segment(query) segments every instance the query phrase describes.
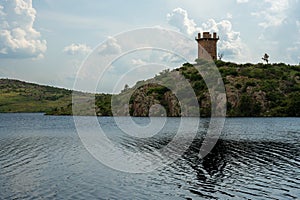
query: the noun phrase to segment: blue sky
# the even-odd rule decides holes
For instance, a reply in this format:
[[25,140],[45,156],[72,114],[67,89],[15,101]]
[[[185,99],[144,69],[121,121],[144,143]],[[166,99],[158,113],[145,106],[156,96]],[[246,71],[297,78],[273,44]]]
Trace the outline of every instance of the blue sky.
[[[266,52],[270,55],[270,62],[284,62],[297,65],[300,61],[300,0],[228,0],[222,1],[212,0],[208,1],[196,0],[168,0],[164,1],[158,0],[147,0],[143,1],[133,0],[124,1],[118,0],[107,1],[101,0],[61,0],[57,1],[51,0],[0,0],[0,77],[13,78],[50,85],[72,88],[76,74],[84,58],[99,44],[117,34],[134,29],[146,27],[153,27],[157,26],[178,31],[193,39],[198,31],[217,31],[221,38],[218,44],[219,52],[224,53],[224,60],[242,63],[252,62],[254,63],[261,62],[262,55]],[[149,72],[143,72],[149,77],[153,76],[154,71],[149,70]],[[144,63],[141,59],[135,58],[135,63]],[[130,82],[138,81],[140,77]]]

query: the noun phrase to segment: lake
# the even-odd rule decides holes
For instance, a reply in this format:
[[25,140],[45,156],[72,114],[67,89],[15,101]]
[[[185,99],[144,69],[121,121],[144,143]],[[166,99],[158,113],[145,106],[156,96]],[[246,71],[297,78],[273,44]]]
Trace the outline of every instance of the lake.
[[[199,130],[195,139],[186,152],[174,162],[151,172],[134,174],[118,171],[103,164],[97,160],[90,154],[81,141],[71,116],[45,116],[41,114],[0,114],[0,199],[300,199],[300,118],[227,118],[222,134],[214,148],[207,156],[200,160],[198,155],[203,135],[210,119],[200,119]],[[99,123],[107,133],[107,137],[124,150],[137,151],[142,148],[150,154],[153,148],[159,148],[171,141],[176,132],[180,118],[168,118],[164,128],[151,139],[147,140],[138,139],[124,134],[119,130],[112,117],[98,117]],[[136,123],[145,124],[149,123],[149,118],[135,118]],[[85,120],[89,121],[89,117],[81,117]],[[131,132],[137,132],[133,127]]]

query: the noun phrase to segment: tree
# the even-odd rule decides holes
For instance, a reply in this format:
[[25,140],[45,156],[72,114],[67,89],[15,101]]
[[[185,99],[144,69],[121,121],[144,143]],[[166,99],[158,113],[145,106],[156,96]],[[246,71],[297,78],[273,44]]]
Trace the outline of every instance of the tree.
[[129,89],[129,85],[127,84],[125,84],[124,89],[120,92],[124,92],[128,90]]
[[259,116],[262,108],[261,107],[261,103],[254,100],[253,101],[252,97],[248,94],[245,93],[241,95],[240,101],[238,107],[239,111],[239,115],[244,117],[255,116]]
[[266,53],[265,53],[263,58],[261,59],[267,62],[268,65],[269,59],[269,55]]
[[218,53],[218,56],[219,60],[222,60],[223,56],[224,58],[224,53]]
[[300,97],[299,99],[300,92],[298,92],[290,94],[288,98],[287,99],[287,106],[288,116],[299,117],[300,115]]

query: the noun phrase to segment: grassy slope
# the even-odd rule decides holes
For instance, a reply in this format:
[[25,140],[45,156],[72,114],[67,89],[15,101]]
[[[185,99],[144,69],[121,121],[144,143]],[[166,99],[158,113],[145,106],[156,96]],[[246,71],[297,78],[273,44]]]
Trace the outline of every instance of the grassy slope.
[[[65,89],[48,86],[46,86],[30,83],[17,80],[5,79],[0,79],[0,112],[4,113],[17,112],[41,112],[52,115],[72,115],[72,91]],[[107,94],[95,94],[97,108],[96,111],[98,115],[111,115],[110,110],[110,101],[111,95]],[[85,100],[94,95],[87,93],[77,92],[77,97],[82,99],[82,104],[86,103]],[[81,115],[86,115],[87,110],[82,110]]]
[[63,89],[47,86],[38,85],[38,84],[29,83],[17,80],[5,79],[0,79],[0,112],[46,112],[58,107],[64,107],[71,103],[71,96],[72,92],[69,90]]
[[[215,61],[223,78],[225,84],[228,101],[227,106],[227,112],[228,116],[300,116],[300,66],[287,65],[282,63],[278,64],[238,64],[220,61]],[[49,114],[62,115],[68,115],[72,114],[72,91],[48,86],[43,86],[16,80],[0,79],[0,112],[45,112]],[[185,64],[180,68],[173,71],[178,71],[188,79],[193,87],[198,98],[200,105],[202,105],[201,114],[209,115],[209,97],[205,84],[203,80],[192,65]],[[96,111],[97,115],[111,115],[110,104],[112,95],[96,94]],[[159,98],[162,105],[168,105],[168,102],[164,102],[164,92],[169,92],[166,90],[162,90],[160,86],[147,86],[147,94],[152,95],[149,99]],[[157,80],[163,80],[166,74],[173,72],[166,71],[153,78]],[[146,83],[152,79],[145,81],[141,81],[131,89],[130,88],[124,93],[129,93],[133,89],[138,91],[137,89],[141,83]],[[83,97],[90,94],[81,93]],[[84,109],[80,114],[85,115]],[[177,116],[174,112],[172,116]],[[163,94],[155,94],[158,92]]]

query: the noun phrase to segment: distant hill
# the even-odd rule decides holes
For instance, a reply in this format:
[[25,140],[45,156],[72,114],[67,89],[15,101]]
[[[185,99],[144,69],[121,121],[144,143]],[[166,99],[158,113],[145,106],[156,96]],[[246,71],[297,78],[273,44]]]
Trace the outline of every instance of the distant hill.
[[[285,117],[289,116],[294,117],[300,117],[300,65],[287,65],[283,63],[275,64],[237,64],[229,62],[224,62],[219,60],[215,62],[222,76],[226,91],[227,99],[227,115],[234,117],[238,116],[247,117],[265,117],[263,116]],[[152,105],[159,104],[165,108],[166,113],[162,113],[160,109],[152,110],[152,115],[160,116],[164,115],[176,117],[181,115],[180,103],[170,90],[158,83],[168,84],[169,77],[178,72],[184,76],[189,81],[195,92],[200,106],[200,112],[201,116],[210,116],[210,97],[205,82],[198,72],[192,64],[186,63],[181,67],[172,71],[166,70],[157,75],[153,79],[139,81],[134,87],[128,88],[118,95],[113,96],[119,101],[115,111],[119,115],[125,115],[128,110],[131,116],[149,116],[149,110]],[[59,115],[72,115],[72,91],[48,86],[43,86],[16,80],[4,79],[0,79],[0,112],[44,112],[48,114]],[[111,116],[111,94],[95,94],[96,104],[93,108],[98,116]],[[130,105],[126,107],[123,98],[130,95]],[[85,97],[93,94],[82,93],[78,92],[84,101]],[[83,110],[76,114],[85,115],[89,115],[89,111]],[[182,101],[189,104],[190,99],[187,95]],[[152,84],[155,79],[156,84]],[[181,92],[185,92],[184,87]]]
[[[45,113],[51,115],[72,115],[72,90],[69,90],[50,86],[46,86],[17,80],[7,79],[0,79],[0,112],[5,113],[28,112],[32,113],[36,112],[40,112]],[[98,114],[102,111],[103,115],[110,115],[110,107],[108,106],[102,109],[101,108],[102,104],[99,104]],[[110,95],[102,94],[97,94],[96,98],[100,100],[105,99],[105,102],[110,102]],[[88,93],[76,92],[78,96],[83,98],[87,96],[94,95]],[[85,115],[84,111],[82,114]]]
[[68,105],[71,101],[71,96],[72,92],[69,90],[57,88],[49,86],[44,86],[36,84],[24,82],[23,81],[7,79],[0,79],[0,112],[46,112],[56,108],[57,107],[64,107]]

